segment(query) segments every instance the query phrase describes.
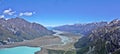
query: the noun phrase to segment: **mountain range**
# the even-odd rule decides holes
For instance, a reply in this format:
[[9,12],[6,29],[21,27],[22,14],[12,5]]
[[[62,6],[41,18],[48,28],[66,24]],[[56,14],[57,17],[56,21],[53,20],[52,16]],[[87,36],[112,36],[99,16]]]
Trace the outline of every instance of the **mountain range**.
[[104,21],[100,22],[96,22],[84,24],[80,24],[68,25],[58,26],[53,28],[53,29],[63,31],[72,33],[77,34],[87,35],[87,34],[91,33],[91,31],[98,28],[98,27],[102,27],[108,24],[106,23],[108,22],[102,22]]
[[107,24],[107,25],[100,28],[98,28],[92,31],[93,32],[88,35],[79,39],[79,41],[75,43],[75,46],[77,50],[77,54],[119,54],[120,52],[120,20],[118,19],[116,19],[112,21]]
[[58,30],[67,32],[71,32],[67,34],[67,35],[71,33],[78,34],[78,36],[80,36],[79,34],[85,35],[77,41],[74,45],[76,49],[77,54],[119,54],[120,52],[120,21],[119,19],[115,19],[110,22],[98,22],[83,24],[66,25],[55,27],[53,28],[49,27],[49,30],[43,26],[37,23],[32,23],[27,21],[22,18],[16,17],[18,18],[12,18],[7,20],[3,18],[0,18],[0,45],[5,45],[11,43],[23,41],[28,40],[34,39],[40,37],[47,35],[52,35],[54,32],[50,30]]
[[43,26],[37,23],[32,23],[27,21],[22,18],[16,17],[17,18],[12,18],[7,20],[3,18],[0,18],[0,44],[7,44],[11,42],[17,42],[21,41],[28,40],[43,36],[47,35],[51,35],[53,32],[49,30],[48,30]]

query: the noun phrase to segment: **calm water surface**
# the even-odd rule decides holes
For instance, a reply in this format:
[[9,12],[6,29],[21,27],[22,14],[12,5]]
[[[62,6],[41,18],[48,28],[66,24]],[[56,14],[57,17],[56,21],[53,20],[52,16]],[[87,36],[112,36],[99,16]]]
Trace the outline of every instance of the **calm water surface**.
[[20,47],[8,48],[0,49],[0,54],[34,54],[36,52],[41,50],[41,48],[37,47],[32,47],[22,46],[18,46]]

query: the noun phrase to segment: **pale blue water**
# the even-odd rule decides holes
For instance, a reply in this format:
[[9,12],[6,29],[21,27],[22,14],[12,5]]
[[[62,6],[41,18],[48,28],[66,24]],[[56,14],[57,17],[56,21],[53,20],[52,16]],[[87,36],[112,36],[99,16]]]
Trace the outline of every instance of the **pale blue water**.
[[63,42],[63,45],[69,42],[71,42],[71,40],[66,36],[62,36],[58,34],[60,34],[64,33],[64,32],[56,30],[52,30],[57,33],[54,34],[54,36],[59,36],[61,38],[61,42]]
[[69,42],[70,41],[68,37],[64,36],[58,36],[61,38],[61,42],[63,42],[65,44]]
[[24,46],[20,46],[18,47],[10,48],[0,49],[0,54],[34,54],[36,52],[41,50],[41,48],[36,47],[38,48],[34,47],[30,47]]

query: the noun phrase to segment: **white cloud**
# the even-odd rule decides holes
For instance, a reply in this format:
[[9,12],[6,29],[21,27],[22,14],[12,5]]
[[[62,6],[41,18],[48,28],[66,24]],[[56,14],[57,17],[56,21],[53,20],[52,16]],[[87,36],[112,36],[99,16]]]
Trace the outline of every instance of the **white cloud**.
[[23,12],[19,12],[13,11],[10,7],[9,9],[5,9],[2,14],[3,15],[5,16],[0,16],[1,17],[3,17],[8,15],[16,17],[19,16],[31,16],[37,12],[28,12],[30,11]]
[[19,16],[23,16],[25,14],[21,13],[20,12]]
[[0,15],[0,18],[5,18],[5,16],[4,15]]
[[34,12],[23,12],[25,13],[20,13],[19,16],[31,16],[36,13]]
[[14,11],[10,8],[3,11],[4,14],[12,15],[16,12]]

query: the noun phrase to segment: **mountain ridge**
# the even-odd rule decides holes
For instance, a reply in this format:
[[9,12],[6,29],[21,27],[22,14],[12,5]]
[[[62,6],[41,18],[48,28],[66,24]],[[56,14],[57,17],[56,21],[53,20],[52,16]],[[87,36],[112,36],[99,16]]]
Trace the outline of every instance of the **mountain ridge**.
[[[77,49],[77,54],[119,54],[120,52],[119,48],[120,50],[120,20],[118,19],[116,19],[112,21],[107,24],[106,26],[93,30],[92,33],[91,32],[88,36],[84,37],[83,37],[80,39],[79,40],[75,45],[75,46],[78,50]],[[79,49],[80,48],[82,49]]]
[[92,30],[99,28],[97,27],[102,27],[108,24],[106,23],[108,22],[102,22],[104,21],[100,22],[96,22],[83,24],[76,24],[70,25],[66,25],[55,27],[52,29],[63,31],[69,32],[73,33],[78,34],[86,35],[92,32]]
[[45,29],[45,27],[41,25],[36,23],[32,23],[25,20],[21,18],[17,18],[19,17],[15,18],[7,19],[7,20],[3,18],[0,19],[0,31],[1,29],[0,36],[0,42],[3,43],[5,42],[7,44],[6,42],[14,42],[28,40],[32,39],[46,35],[51,35],[53,32],[49,30],[48,31],[46,27]]

